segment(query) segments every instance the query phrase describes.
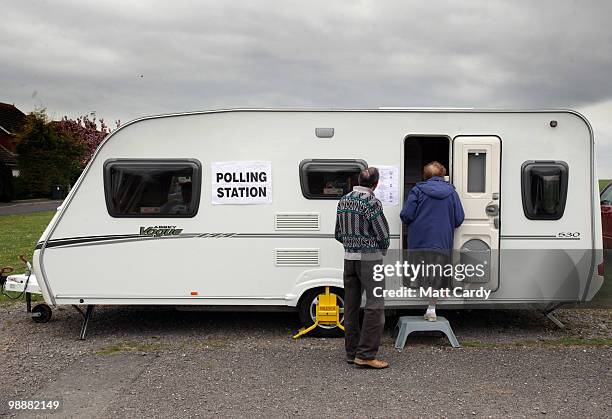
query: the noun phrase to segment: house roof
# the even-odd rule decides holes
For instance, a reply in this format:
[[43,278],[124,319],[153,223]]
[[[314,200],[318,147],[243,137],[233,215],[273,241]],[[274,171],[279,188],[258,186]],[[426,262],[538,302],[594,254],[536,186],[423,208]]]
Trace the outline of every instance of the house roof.
[[11,167],[17,167],[17,155],[9,150],[5,147],[1,145],[0,146],[0,162],[4,163],[6,166]]
[[21,127],[25,119],[25,114],[18,109],[13,105],[4,103],[0,103],[0,130],[4,130],[10,134],[17,132]]

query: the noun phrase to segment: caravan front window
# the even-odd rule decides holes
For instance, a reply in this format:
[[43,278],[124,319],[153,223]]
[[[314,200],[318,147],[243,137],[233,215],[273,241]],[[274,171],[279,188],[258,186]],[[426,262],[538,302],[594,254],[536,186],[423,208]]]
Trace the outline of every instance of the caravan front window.
[[569,168],[566,162],[557,161],[531,161],[525,162],[522,166],[522,195],[523,207],[525,215],[528,219],[537,220],[559,220],[563,215],[566,202],[568,186],[568,174]]
[[104,170],[104,184],[107,208],[110,215],[114,217],[158,217],[162,218],[181,217],[193,217],[197,212],[199,202],[201,167],[200,163],[194,160],[110,160],[105,163]]
[[302,161],[300,165],[300,180],[303,195],[309,199],[338,199],[352,190],[353,186],[358,185],[358,177],[360,172],[367,168],[367,163],[362,160],[334,159],[311,159]]

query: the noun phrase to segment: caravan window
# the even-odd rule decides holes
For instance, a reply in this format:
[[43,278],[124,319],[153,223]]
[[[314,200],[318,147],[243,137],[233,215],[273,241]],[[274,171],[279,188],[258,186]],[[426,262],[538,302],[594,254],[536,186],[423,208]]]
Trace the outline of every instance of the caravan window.
[[106,162],[104,168],[104,184],[107,208],[110,215],[114,217],[193,217],[197,212],[199,203],[201,167],[200,163],[194,160],[112,160]]
[[367,168],[367,164],[364,160],[314,159],[302,161],[300,165],[300,180],[303,195],[308,199],[338,199],[352,190],[353,186],[358,185],[358,177],[360,172]]
[[564,162],[533,161],[522,164],[522,199],[524,212],[526,217],[533,220],[559,220],[563,215],[566,203],[568,184],[568,176],[569,166]]
[[468,153],[468,167],[467,190],[468,193],[485,193],[486,189],[486,151],[475,151]]

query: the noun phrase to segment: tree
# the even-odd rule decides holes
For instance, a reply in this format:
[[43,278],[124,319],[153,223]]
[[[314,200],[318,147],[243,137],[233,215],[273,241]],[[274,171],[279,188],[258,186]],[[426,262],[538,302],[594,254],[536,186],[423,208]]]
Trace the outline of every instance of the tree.
[[[74,119],[70,119],[65,116],[59,121],[55,123],[59,133],[63,135],[69,136],[81,142],[84,147],[84,152],[81,164],[81,169],[83,169],[89,161],[97,148],[102,141],[111,131],[102,118],[99,120],[100,126],[99,130],[95,115],[92,119],[85,115]],[[121,121],[116,121],[116,126],[119,127]]]
[[66,132],[60,133],[56,127],[56,123],[49,122],[44,110],[37,110],[27,115],[22,131],[17,134],[17,144],[16,148],[20,170],[20,183],[28,196],[34,197],[50,195],[52,185],[60,185],[67,189],[79,176],[83,159],[85,148],[82,142]]
[[4,163],[0,161],[0,202],[8,202],[14,198],[14,189],[12,171]]

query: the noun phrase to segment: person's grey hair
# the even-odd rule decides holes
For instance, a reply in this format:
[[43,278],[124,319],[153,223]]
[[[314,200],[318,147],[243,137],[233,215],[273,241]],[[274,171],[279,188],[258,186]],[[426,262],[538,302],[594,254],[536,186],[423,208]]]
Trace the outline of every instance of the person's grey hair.
[[423,171],[423,180],[427,180],[435,176],[443,177],[447,174],[446,169],[442,164],[437,161],[433,161],[424,166]]
[[360,186],[367,187],[371,187],[375,185],[379,180],[379,170],[375,167],[370,167],[362,171],[361,171],[358,178],[358,182]]

